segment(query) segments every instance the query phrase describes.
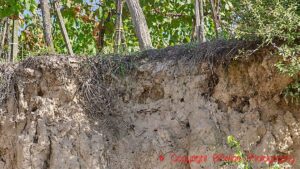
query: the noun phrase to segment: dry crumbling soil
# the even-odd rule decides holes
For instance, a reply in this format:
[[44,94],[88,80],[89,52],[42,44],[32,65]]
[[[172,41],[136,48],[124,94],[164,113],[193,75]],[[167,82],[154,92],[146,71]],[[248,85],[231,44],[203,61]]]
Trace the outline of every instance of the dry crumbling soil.
[[[236,168],[236,165],[224,165],[224,159],[217,161],[216,155],[233,155],[235,151],[226,144],[227,136],[232,135],[240,142],[244,152],[258,157],[265,156],[283,156],[290,157],[285,165],[291,164],[295,168],[300,168],[300,111],[298,106],[282,96],[282,90],[293,80],[278,73],[274,65],[278,59],[271,49],[261,49],[252,53],[239,52],[242,48],[253,49],[253,44],[246,42],[232,42],[218,41],[199,45],[178,46],[160,50],[150,50],[131,56],[123,56],[86,58],[59,56],[48,56],[29,58],[20,63],[0,66],[0,168],[7,169],[109,169],[158,169],[162,168],[193,169]],[[268,164],[257,158],[251,161],[254,168],[268,168]]]

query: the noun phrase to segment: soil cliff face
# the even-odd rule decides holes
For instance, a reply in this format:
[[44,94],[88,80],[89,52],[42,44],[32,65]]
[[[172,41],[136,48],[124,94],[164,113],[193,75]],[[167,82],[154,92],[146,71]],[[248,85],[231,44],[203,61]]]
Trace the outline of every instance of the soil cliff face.
[[[274,64],[278,59],[267,50],[262,50],[250,56],[233,59],[234,54],[226,59],[225,55],[235,48],[214,49],[215,53],[210,55],[207,51],[202,54],[207,45],[192,49],[180,47],[169,48],[159,51],[146,51],[138,57],[130,57],[110,59],[88,59],[54,56],[30,58],[16,65],[3,65],[1,69],[0,94],[0,168],[7,169],[39,168],[62,169],[86,169],[123,169],[184,168],[190,169],[203,168],[237,168],[233,165],[224,165],[224,159],[220,160],[220,154],[231,156],[235,153],[226,143],[227,136],[232,135],[239,140],[244,151],[255,156],[277,156],[288,155],[288,162],[295,168],[300,168],[300,111],[298,106],[287,103],[280,93],[292,80],[277,73]],[[252,157],[253,168],[267,168],[267,164]],[[224,62],[217,62],[218,58]],[[217,60],[211,62],[211,58]]]

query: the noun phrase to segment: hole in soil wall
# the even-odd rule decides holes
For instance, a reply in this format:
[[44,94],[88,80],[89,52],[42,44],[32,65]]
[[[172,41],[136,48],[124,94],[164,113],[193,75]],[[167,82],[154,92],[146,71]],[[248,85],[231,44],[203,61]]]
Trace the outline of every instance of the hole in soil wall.
[[182,98],[181,97],[180,102],[184,102],[184,98]]
[[37,95],[41,97],[44,96],[44,92],[41,91],[43,90],[39,90],[37,94],[39,94]]
[[32,106],[31,112],[36,112],[37,111],[37,107],[35,105],[33,108]]
[[188,121],[186,124],[186,128],[190,129],[188,128],[190,128],[190,123]]

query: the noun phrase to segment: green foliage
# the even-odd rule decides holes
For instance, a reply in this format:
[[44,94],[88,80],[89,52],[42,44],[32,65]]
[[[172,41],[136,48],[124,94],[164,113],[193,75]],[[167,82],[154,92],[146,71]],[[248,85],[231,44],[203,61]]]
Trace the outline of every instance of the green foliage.
[[272,45],[278,49],[279,54],[283,56],[285,60],[290,60],[298,55],[300,51],[299,41],[300,33],[300,5],[298,0],[246,0],[242,2],[240,8],[237,9],[236,15],[237,27],[236,34],[237,38],[250,39],[257,38],[261,39],[264,45]]
[[277,67],[279,71],[285,74],[286,74],[294,79],[294,81],[285,88],[283,92],[284,97],[286,101],[287,102],[291,101],[291,103],[296,103],[297,105],[300,101],[300,82],[299,78],[300,66],[300,61],[299,54],[300,48],[299,50],[300,45],[295,45],[295,47],[288,47],[284,44],[279,50],[280,55],[283,56],[283,60],[274,65]]
[[0,3],[0,18],[8,17],[13,16],[19,16],[20,13],[24,12],[25,8],[26,9],[29,11],[35,11],[37,7],[35,0],[1,0]]
[[[116,5],[114,0],[100,0],[97,5],[95,0],[88,1],[82,0],[61,0],[60,3],[62,7],[61,9],[69,36],[75,53],[93,55],[97,53],[109,54],[113,52],[115,28],[114,27],[116,16]],[[147,20],[154,48],[161,48],[173,45],[188,43],[193,40],[194,8],[194,0],[149,0],[141,0],[140,2]],[[23,0],[14,2],[10,0],[1,0],[0,5],[1,13],[0,18],[16,16],[20,16],[22,24],[21,35],[20,41],[23,46],[23,55],[27,56],[33,52],[38,54],[44,45],[43,34],[41,22],[41,13],[37,11],[37,4],[35,0]],[[125,2],[124,4],[123,15],[123,25],[126,41],[126,53],[139,51],[139,45],[134,30],[129,11]],[[51,9],[54,43],[56,52],[61,53],[66,53],[67,51],[63,38],[60,32],[55,12]],[[215,37],[213,21],[210,15],[210,6],[207,0],[205,7],[206,14],[205,19],[205,27],[208,40]],[[97,38],[99,37],[99,23],[105,23],[102,25],[105,30],[103,47],[99,47],[99,42]],[[226,9],[223,8],[225,12],[229,10],[230,5],[226,5]],[[222,12],[222,16],[227,15]]]
[[298,0],[246,0],[241,3],[240,7],[236,9],[236,17],[235,19],[237,23],[236,38],[250,39],[257,38],[261,39],[264,45],[272,45],[278,49],[279,54],[283,56],[285,60],[293,61],[290,59],[298,56],[300,51],[299,43],[300,31],[300,5]]
[[271,167],[269,168],[271,169],[282,169],[280,165],[277,163],[276,163]]
[[181,43],[187,43],[191,41],[192,27],[194,15],[193,1],[189,0],[181,1],[183,0],[151,0],[153,1],[146,0],[142,0],[141,4],[145,13],[148,25],[150,29],[150,32],[152,36],[153,46],[157,48],[160,48]]
[[[89,23],[85,23],[83,20],[79,19],[70,18],[66,17],[65,22],[66,20],[66,25],[69,36],[72,43],[73,51],[77,54],[96,54],[96,46],[94,38],[93,40],[93,35],[91,31],[92,29],[93,31],[93,24]],[[67,53],[67,50],[57,21],[54,25],[53,27],[55,48],[57,52],[62,53]]]
[[239,169],[252,169],[252,168],[249,161],[248,162],[247,157],[245,153],[242,149],[239,142],[233,137],[235,136],[228,136],[227,139],[227,143],[231,148],[235,149],[235,154],[233,154],[241,159],[241,161],[240,159],[237,163],[236,161],[238,168]]
[[279,49],[279,53],[282,57],[283,55],[283,61],[280,61],[276,66],[280,71],[287,74],[292,77],[296,75],[300,72],[300,57],[299,59],[300,51],[300,45],[296,44],[292,45],[294,46],[282,45]]
[[281,40],[290,45],[294,43],[297,37],[299,38],[300,34],[299,30],[300,18],[299,1],[295,0],[246,0],[241,2],[241,6],[237,13],[238,26],[237,31],[237,37],[250,38],[257,37],[262,39],[264,43],[269,44],[273,43],[277,40]]
[[295,81],[287,86],[283,92],[285,100],[287,101],[285,102],[289,102],[299,104],[300,100],[300,82],[299,80],[295,80]]

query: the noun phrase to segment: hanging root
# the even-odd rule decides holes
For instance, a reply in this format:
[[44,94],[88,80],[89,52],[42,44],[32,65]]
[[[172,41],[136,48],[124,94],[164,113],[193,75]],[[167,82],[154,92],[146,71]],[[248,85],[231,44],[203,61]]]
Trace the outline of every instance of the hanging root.
[[122,61],[122,59],[118,58],[103,59],[97,58],[93,58],[88,60],[87,59],[88,74],[84,80],[81,89],[81,94],[83,97],[83,104],[91,120],[98,125],[103,132],[107,134],[113,134],[115,139],[119,138],[123,134],[119,133],[122,131],[126,131],[125,128],[129,128],[129,124],[122,119],[119,111],[116,107],[119,95],[120,95],[120,90],[114,86],[115,84],[120,82],[120,76],[124,73],[130,69],[127,63]]
[[11,90],[13,87],[15,79],[14,80],[15,74],[14,69],[12,67],[6,66],[5,67],[0,69],[0,105],[4,104],[8,96],[12,90]]

